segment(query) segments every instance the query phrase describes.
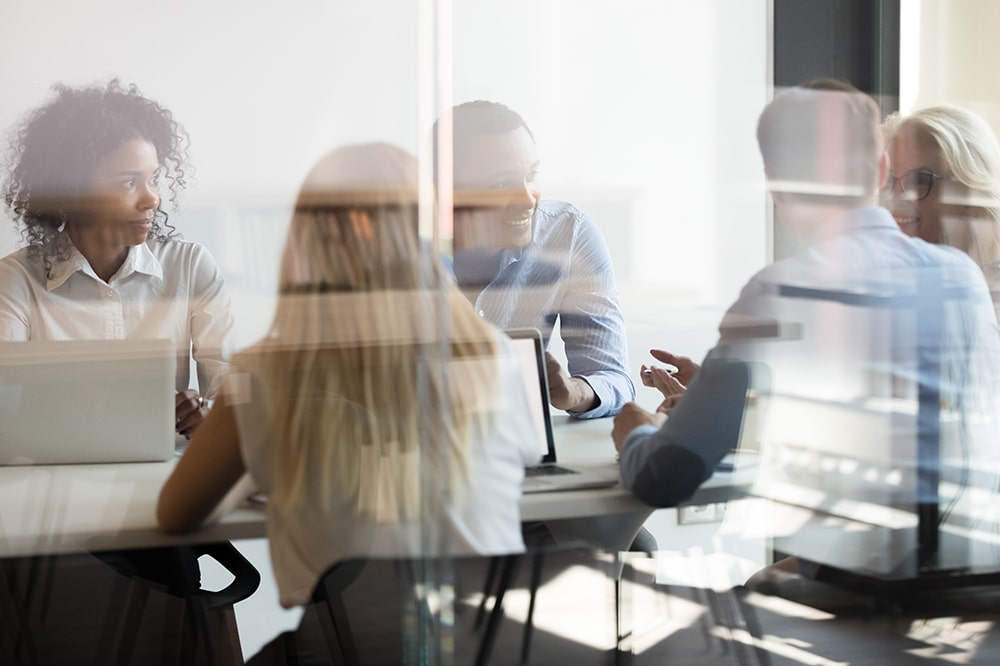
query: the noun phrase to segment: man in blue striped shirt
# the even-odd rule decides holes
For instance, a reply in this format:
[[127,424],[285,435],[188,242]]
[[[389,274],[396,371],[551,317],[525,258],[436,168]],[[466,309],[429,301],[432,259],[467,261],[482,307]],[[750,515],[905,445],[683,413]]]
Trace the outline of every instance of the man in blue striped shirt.
[[565,369],[551,354],[547,355],[551,405],[582,419],[615,415],[625,403],[635,398],[635,390],[627,368],[627,342],[612,263],[604,239],[593,221],[569,203],[541,199],[534,186],[539,164],[533,136],[521,116],[503,105],[483,100],[458,105],[452,111],[455,199],[454,232],[454,272],[459,283],[480,315],[502,328],[538,327],[548,343],[558,322],[568,364]]

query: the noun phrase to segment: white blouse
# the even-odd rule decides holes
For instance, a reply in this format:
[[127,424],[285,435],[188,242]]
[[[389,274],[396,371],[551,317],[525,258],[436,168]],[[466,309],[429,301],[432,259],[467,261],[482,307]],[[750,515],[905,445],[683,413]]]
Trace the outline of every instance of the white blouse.
[[[460,496],[431,516],[428,508],[421,521],[409,523],[372,521],[357,512],[357,500],[347,494],[332,498],[332,511],[322,510],[318,501],[291,512],[270,499],[267,508],[267,526],[271,560],[282,606],[306,605],[320,576],[335,562],[354,557],[399,557],[511,553],[524,551],[520,525],[520,495],[525,465],[537,463],[539,434],[531,419],[519,367],[508,340],[500,340],[500,357],[493,360],[498,392],[485,415],[485,427],[469,429],[469,483]],[[266,495],[272,491],[272,448],[282,444],[269,438],[268,401],[281,398],[270,397],[257,376],[238,359],[232,373],[226,378],[226,391],[236,413],[243,459],[254,485]],[[451,381],[460,383],[460,377],[453,376]]]
[[52,278],[46,276],[43,262],[29,259],[26,247],[0,259],[0,341],[167,338],[174,342],[178,356],[176,387],[178,391],[190,388],[190,357],[196,361],[199,388],[202,394],[212,396],[220,385],[233,349],[233,319],[221,272],[213,257],[203,246],[187,240],[151,240],[132,247],[124,263],[108,282],[101,280],[76,248],[67,260],[54,262]]

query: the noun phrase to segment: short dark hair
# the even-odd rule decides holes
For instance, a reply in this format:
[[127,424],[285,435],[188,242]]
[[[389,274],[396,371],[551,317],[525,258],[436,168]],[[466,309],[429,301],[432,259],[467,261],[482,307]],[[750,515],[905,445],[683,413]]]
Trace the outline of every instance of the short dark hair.
[[[53,85],[54,96],[45,104],[29,112],[13,130],[8,146],[8,170],[3,190],[4,200],[17,223],[23,224],[23,235],[33,257],[43,257],[49,270],[53,258],[63,260],[68,257],[70,245],[66,234],[60,232],[61,225],[73,217],[73,203],[83,194],[92,171],[101,160],[129,141],[138,138],[154,145],[162,170],[159,176],[169,192],[167,199],[176,207],[177,193],[186,186],[192,174],[188,153],[188,135],[169,110],[142,95],[134,84],[125,86],[116,78],[106,84],[76,88],[60,84]],[[163,239],[173,235],[167,213],[159,208],[155,213],[151,237]]]
[[823,90],[833,92],[839,92],[863,95],[864,93],[854,85],[846,81],[839,79],[824,77],[820,77],[798,84],[799,88],[815,90]]
[[485,134],[490,135],[507,133],[523,127],[534,142],[534,136],[522,116],[505,105],[495,102],[484,100],[476,100],[460,104],[452,108],[452,122],[456,145],[462,140],[472,136]]
[[[454,106],[450,111],[453,135],[453,150],[456,151],[470,139],[477,136],[505,134],[523,127],[534,143],[534,136],[522,116],[503,104],[486,100],[473,100]],[[438,131],[440,123],[440,119],[434,123],[432,134],[435,170],[437,166]]]
[[873,99],[845,82],[829,79],[818,79],[781,92],[766,106],[758,121],[757,140],[770,181],[792,181],[850,188],[862,198],[872,195],[877,187],[878,165],[882,150],[879,110]]

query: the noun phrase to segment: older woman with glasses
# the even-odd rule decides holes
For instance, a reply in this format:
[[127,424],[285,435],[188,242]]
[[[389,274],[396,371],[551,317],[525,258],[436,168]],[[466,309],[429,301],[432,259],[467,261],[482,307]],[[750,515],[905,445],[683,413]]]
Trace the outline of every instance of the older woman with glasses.
[[883,192],[883,199],[904,232],[930,242],[953,246],[967,253],[982,269],[990,288],[1000,319],[1000,145],[992,129],[982,117],[963,109],[945,105],[923,109],[905,117],[895,114],[886,119],[884,129],[891,165],[888,181]]

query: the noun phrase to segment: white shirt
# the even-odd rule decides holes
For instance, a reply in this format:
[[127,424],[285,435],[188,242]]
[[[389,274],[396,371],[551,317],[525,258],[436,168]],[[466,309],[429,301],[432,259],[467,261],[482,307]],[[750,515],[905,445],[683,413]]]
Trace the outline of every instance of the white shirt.
[[[422,544],[442,544],[449,555],[522,553],[519,501],[525,465],[537,463],[540,435],[528,415],[529,409],[514,351],[507,340],[498,340],[501,353],[496,363],[497,391],[482,429],[469,428],[469,482],[460,499],[443,508],[442,515],[427,515],[416,523],[375,522],[357,513],[357,500],[348,493],[332,498],[333,511],[324,511],[316,501],[292,512],[282,508],[272,496],[267,507],[267,527],[271,559],[282,606],[306,605],[319,578],[333,563],[354,557],[401,557],[445,554],[425,549]],[[233,404],[239,428],[241,452],[249,474],[258,490],[268,494],[272,491],[272,448],[282,443],[270,440],[267,403],[280,398],[270,395],[250,368],[242,368],[239,358],[226,382],[227,399]]]
[[43,262],[29,259],[26,247],[0,259],[0,341],[167,338],[174,342],[178,356],[176,390],[190,388],[190,357],[196,361],[199,387],[202,394],[213,395],[221,382],[233,346],[233,320],[220,269],[208,251],[200,245],[189,241],[149,239],[146,243],[131,247],[124,263],[107,283],[100,279],[83,255],[75,249],[67,260],[54,262],[51,278],[46,276]]

